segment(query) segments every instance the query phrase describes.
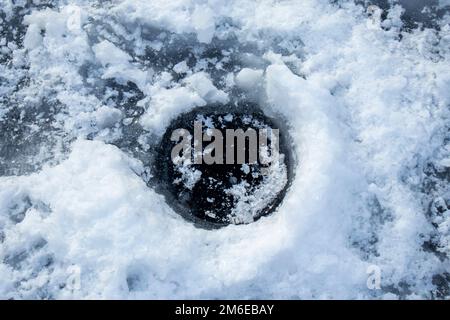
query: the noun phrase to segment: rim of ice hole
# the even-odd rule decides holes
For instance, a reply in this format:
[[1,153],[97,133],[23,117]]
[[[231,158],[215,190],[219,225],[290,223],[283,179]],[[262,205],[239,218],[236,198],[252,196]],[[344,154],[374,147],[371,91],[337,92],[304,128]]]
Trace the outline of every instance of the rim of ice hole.
[[[157,144],[155,160],[152,169],[156,182],[155,190],[164,196],[166,202],[173,210],[187,221],[194,224],[194,226],[208,230],[221,228],[230,225],[237,225],[246,224],[258,221],[261,217],[268,216],[276,212],[282,203],[290,187],[294,177],[295,157],[294,146],[288,130],[288,122],[282,115],[266,115],[261,107],[255,103],[246,101],[226,104],[212,104],[194,108],[190,111],[178,114],[166,128],[165,132],[160,138]],[[259,120],[272,127],[279,129],[279,153],[284,155],[284,163],[286,170],[286,182],[276,195],[250,222],[234,223],[211,217],[204,212],[210,203],[203,200],[209,196],[205,192],[211,185],[206,186],[202,179],[199,187],[194,186],[192,194],[181,193],[182,197],[187,199],[180,199],[180,189],[174,183],[174,165],[170,158],[171,150],[175,142],[170,141],[173,130],[180,128],[192,128],[191,122],[200,115],[217,119],[227,114],[232,114],[242,118],[247,116]],[[223,165],[210,165],[207,170],[201,172],[211,173],[214,177],[225,177],[224,172],[231,171],[236,174],[236,166],[224,169]],[[215,183],[211,192],[217,195],[218,191]],[[211,166],[223,166],[214,170]],[[224,209],[232,209],[232,207],[225,207]],[[207,166],[203,164],[196,167]],[[256,187],[264,185],[260,183]],[[220,209],[215,213],[221,213]],[[262,182],[265,180],[257,180]]]

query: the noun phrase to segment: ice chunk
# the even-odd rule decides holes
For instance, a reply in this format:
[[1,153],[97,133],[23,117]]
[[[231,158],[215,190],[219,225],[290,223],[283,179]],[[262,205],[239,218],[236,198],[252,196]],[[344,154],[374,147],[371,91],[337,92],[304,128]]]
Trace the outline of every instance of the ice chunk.
[[127,53],[118,48],[113,44],[107,40],[103,40],[103,41],[97,44],[92,47],[96,57],[104,67],[111,65],[124,64],[128,64],[132,59]]
[[39,46],[42,42],[42,38],[41,33],[40,35],[41,30],[37,24],[30,24],[28,28],[24,38],[24,47],[29,50],[31,50]]
[[95,113],[95,117],[97,125],[100,129],[111,127],[113,126],[121,120],[122,116],[122,112],[119,110],[114,108],[103,106],[102,105]]
[[215,30],[215,26],[214,13],[211,8],[205,5],[196,5],[194,11],[192,15],[192,22],[195,29],[197,33],[197,38],[199,42],[206,43],[210,43],[214,35]]
[[173,70],[177,73],[187,73],[189,70],[189,68],[185,60],[184,61],[177,63],[173,68]]
[[208,102],[214,103],[215,102],[225,103],[228,102],[228,96],[225,92],[220,90],[215,87],[210,78],[206,72],[199,72],[187,77],[184,81],[187,86],[195,91],[204,99]]
[[263,72],[262,70],[258,70],[247,68],[243,68],[236,76],[235,80],[237,85],[243,89],[248,90],[252,89],[256,86],[261,84],[261,83]]

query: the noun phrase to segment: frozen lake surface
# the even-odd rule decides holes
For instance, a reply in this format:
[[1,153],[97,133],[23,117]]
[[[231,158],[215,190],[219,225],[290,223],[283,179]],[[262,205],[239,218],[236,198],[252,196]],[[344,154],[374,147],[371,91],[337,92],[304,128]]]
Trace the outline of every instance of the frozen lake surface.
[[[450,298],[450,268],[450,30],[449,1],[329,1],[325,0],[257,1],[176,0],[52,1],[3,0],[0,5],[0,299],[115,298],[119,299],[170,298],[366,299],[397,298],[415,299]],[[246,100],[259,105],[265,114],[284,121],[294,158],[292,180],[283,200],[273,213],[249,224],[233,225],[214,230],[198,228],[177,213],[155,186],[155,150],[168,125],[181,114],[202,106],[227,104]]]

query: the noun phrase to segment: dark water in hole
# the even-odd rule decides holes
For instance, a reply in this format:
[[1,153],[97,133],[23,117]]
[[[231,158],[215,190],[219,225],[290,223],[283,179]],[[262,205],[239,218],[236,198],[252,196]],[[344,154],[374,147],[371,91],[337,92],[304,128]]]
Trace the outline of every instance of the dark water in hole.
[[[280,153],[285,156],[282,164],[287,170],[287,181],[271,201],[254,216],[254,221],[273,212],[282,201],[292,178],[292,153],[290,143],[284,128],[280,127],[279,121],[268,117],[254,105],[242,103],[238,107],[228,106],[219,106],[201,107],[180,116],[171,123],[159,144],[158,153],[153,171],[157,177],[157,190],[165,196],[167,201],[175,211],[198,226],[208,228],[215,228],[235,223],[229,215],[236,203],[232,195],[227,194],[226,190],[243,182],[252,186],[246,190],[251,194],[257,187],[264,187],[266,180],[261,170],[266,166],[259,163],[248,165],[247,170],[242,170],[242,164],[193,164],[188,167],[202,173],[199,179],[191,189],[181,182],[182,176],[171,158],[171,150],[178,142],[171,141],[171,135],[174,130],[181,128],[187,129],[192,135],[194,131],[194,121],[200,115],[213,120],[215,124],[222,123],[222,127],[214,125],[223,132],[227,129],[241,129],[245,131],[250,127],[257,131],[261,128],[269,127],[273,129],[280,129]],[[219,121],[230,115],[234,118],[230,121]],[[203,150],[207,145],[211,142],[203,142]],[[248,123],[247,119],[251,119],[251,123]],[[224,135],[224,149],[225,147],[225,133]],[[206,131],[205,125],[202,132]]]

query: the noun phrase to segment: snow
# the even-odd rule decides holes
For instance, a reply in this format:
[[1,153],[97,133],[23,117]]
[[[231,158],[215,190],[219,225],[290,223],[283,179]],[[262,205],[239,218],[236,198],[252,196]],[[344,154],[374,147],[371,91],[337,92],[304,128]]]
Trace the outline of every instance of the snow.
[[195,8],[192,14],[192,22],[195,30],[197,34],[197,38],[199,42],[204,43],[210,43],[214,35],[215,29],[215,25],[214,14],[212,10],[209,6],[203,5],[195,5]]
[[[441,28],[402,31],[401,6],[394,6],[383,21],[352,1],[340,1],[339,7],[325,0],[281,1],[172,1],[122,0],[111,2],[64,1],[52,8],[31,8],[23,20],[23,43],[12,39],[0,28],[0,129],[0,217],[0,298],[121,298],[125,299],[172,298],[380,299],[449,297],[433,280],[446,277],[450,268],[450,190],[448,186],[448,132],[450,97],[450,28],[446,16],[436,22]],[[148,181],[147,156],[134,151],[144,145],[148,155],[173,118],[198,106],[232,102],[236,94],[257,101],[268,115],[279,117],[289,130],[295,155],[294,178],[281,206],[271,215],[248,225],[232,225],[216,230],[198,229],[174,212]],[[25,159],[40,165],[33,172],[22,171],[21,157],[7,158],[12,146],[22,149]],[[381,271],[381,289],[367,288],[368,268],[375,266]],[[11,0],[0,4],[6,20],[14,14]],[[41,163],[42,155],[29,153],[34,142],[52,161]],[[33,129],[34,135],[43,139],[33,142],[24,130]],[[52,146],[48,136],[58,141]],[[14,167],[19,173],[9,174]]]
[[38,47],[42,42],[42,36],[40,35],[40,31],[41,31],[38,25],[37,24],[33,24],[31,25],[30,25],[25,36],[24,41],[24,47],[30,50],[31,50]]
[[169,125],[170,121],[175,118],[178,112],[185,112],[189,111],[195,107],[198,106],[206,105],[206,103],[197,93],[185,87],[177,87],[175,88],[166,89],[154,88],[155,94],[152,95],[152,99],[150,103],[150,106],[147,111],[142,117],[141,122],[144,128],[152,132],[156,132],[160,135],[164,134],[164,129]]
[[102,129],[104,128],[111,127],[118,123],[121,119],[122,115],[121,111],[117,109],[104,106],[102,107],[101,107],[95,111],[95,117],[97,126]]
[[96,57],[103,66],[105,67],[109,65],[120,64],[128,64],[132,59],[128,54],[119,49],[110,42],[105,40],[97,44],[92,47]]
[[186,61],[184,61],[177,63],[173,68],[173,70],[177,73],[187,73],[189,71],[189,67],[187,65]]
[[122,51],[109,41],[105,40],[92,47],[96,58],[105,69],[102,78],[106,79],[111,78],[116,78],[124,82],[131,81],[135,83],[144,91],[147,77],[147,72],[136,68],[130,63],[132,59],[127,53]]
[[226,93],[221,90],[218,90],[214,85],[208,75],[204,72],[199,72],[194,74],[187,77],[184,81],[186,83],[187,87],[198,93],[203,99],[209,103],[222,103],[224,104],[228,102],[228,97]]
[[261,84],[263,72],[262,70],[255,70],[248,68],[243,68],[236,76],[236,84],[243,89],[247,90],[251,90],[252,89],[260,84]]

